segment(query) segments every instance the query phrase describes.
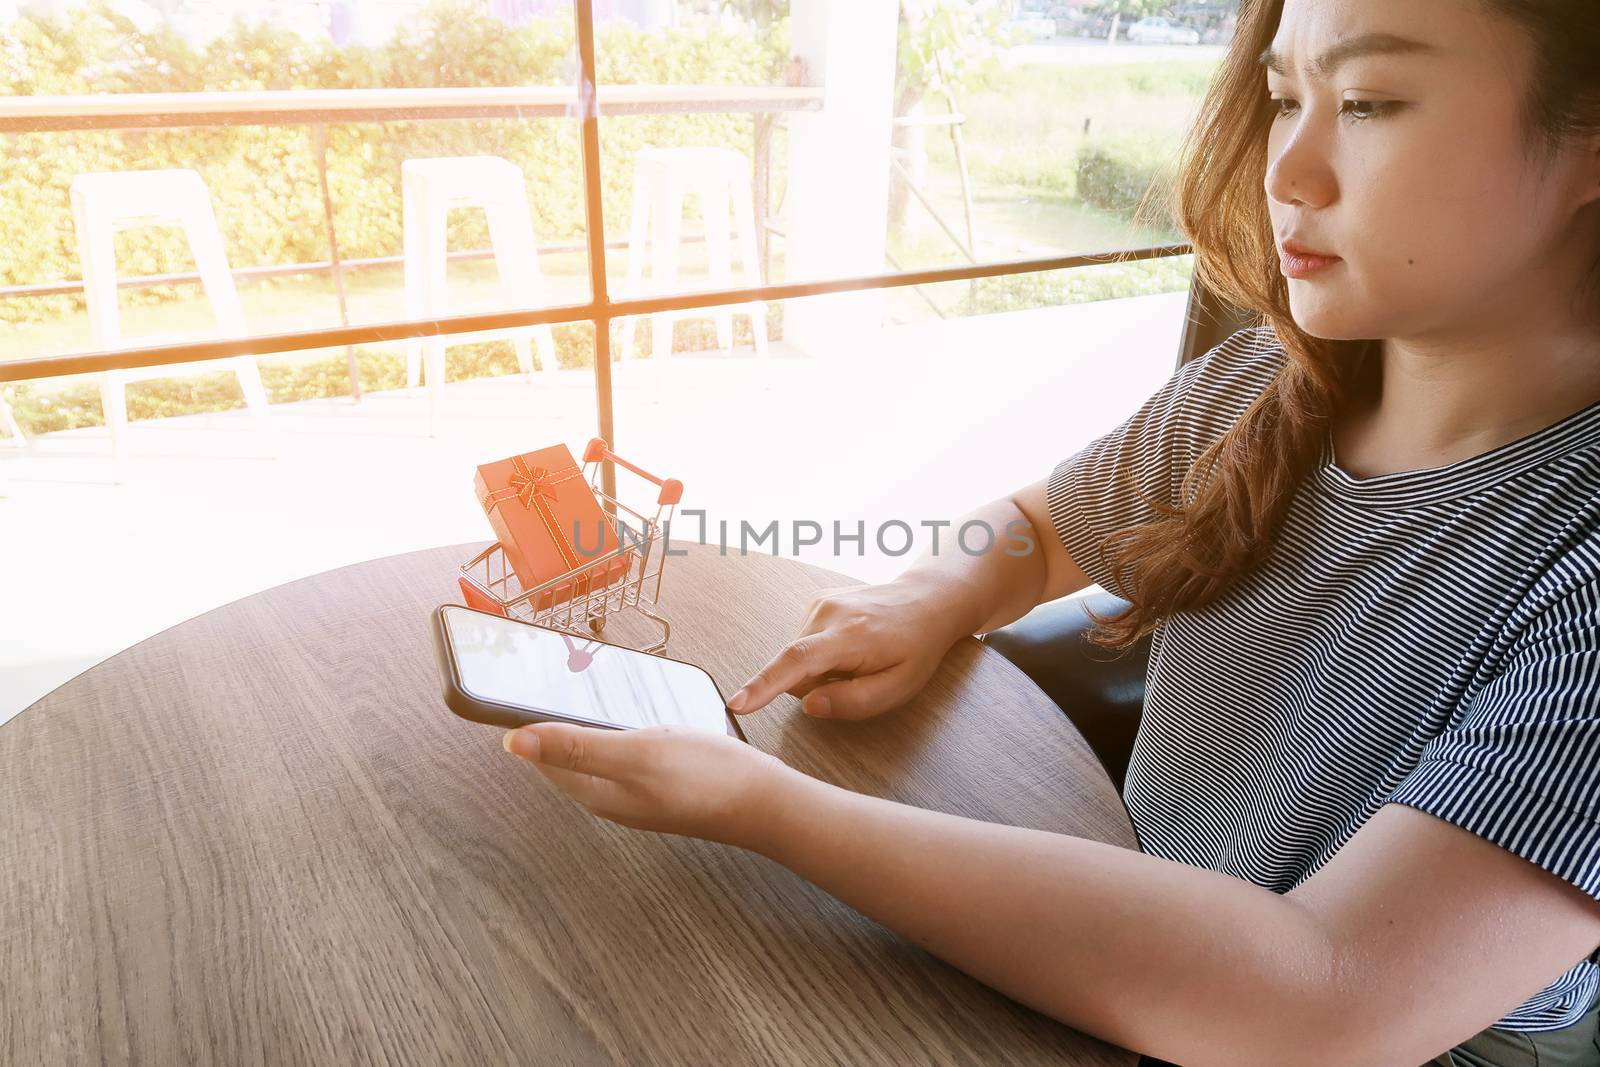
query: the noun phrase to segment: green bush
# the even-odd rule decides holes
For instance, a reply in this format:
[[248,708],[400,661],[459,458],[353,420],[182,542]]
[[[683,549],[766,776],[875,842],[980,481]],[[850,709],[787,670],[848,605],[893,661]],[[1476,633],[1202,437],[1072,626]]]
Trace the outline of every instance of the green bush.
[[1163,190],[1171,183],[1173,172],[1172,147],[1156,138],[1141,135],[1090,140],[1080,147],[1076,161],[1077,193],[1083,201],[1103,209],[1130,216],[1149,189]]
[[1099,265],[1066,270],[977,279],[962,307],[962,314],[969,315],[1013,311],[1180,291],[1189,288],[1193,268],[1192,255],[1133,262]]

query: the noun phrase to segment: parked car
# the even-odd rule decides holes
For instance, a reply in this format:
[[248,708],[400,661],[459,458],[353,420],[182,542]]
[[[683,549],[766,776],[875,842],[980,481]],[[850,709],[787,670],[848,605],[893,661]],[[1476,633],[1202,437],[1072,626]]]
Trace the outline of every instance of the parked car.
[[1067,36],[1081,33],[1088,19],[1087,15],[1082,9],[1070,7],[1065,5],[1057,5],[1050,8],[1045,14],[1054,21],[1057,36]]
[[1195,30],[1159,16],[1153,16],[1140,19],[1129,27],[1126,34],[1128,40],[1138,43],[1195,45],[1200,44],[1200,34]]
[[1226,44],[1232,37],[1237,19],[1236,13],[1211,2],[1194,2],[1174,4],[1165,14],[1169,21],[1191,28],[1199,32],[1201,44]]

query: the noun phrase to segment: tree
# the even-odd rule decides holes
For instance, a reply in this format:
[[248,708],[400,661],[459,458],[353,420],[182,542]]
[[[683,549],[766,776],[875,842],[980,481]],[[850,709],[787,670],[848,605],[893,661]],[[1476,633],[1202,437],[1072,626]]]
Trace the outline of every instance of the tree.
[[722,0],[721,9],[732,14],[745,21],[753,23],[762,28],[766,28],[789,13],[789,0]]
[[[1000,5],[966,0],[903,0],[900,6],[894,110],[895,116],[908,116],[930,91],[941,88],[955,95],[978,84],[998,67],[999,52],[1013,41],[1004,24],[1005,12]],[[904,181],[892,174],[890,183],[889,224],[896,227],[904,222],[908,195]],[[893,146],[903,151],[911,144],[910,128],[897,125],[893,135]]]

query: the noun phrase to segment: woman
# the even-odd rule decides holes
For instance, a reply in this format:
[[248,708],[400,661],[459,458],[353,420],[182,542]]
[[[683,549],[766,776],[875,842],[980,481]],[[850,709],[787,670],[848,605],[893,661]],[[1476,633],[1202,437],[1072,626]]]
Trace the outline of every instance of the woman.
[[747,715],[787,690],[813,715],[859,720],[909,701],[956,639],[1013,622],[1035,605],[1098,582],[1134,604],[1123,618],[1102,620],[1099,641],[1117,647],[1153,632],[1147,703],[1124,791],[1144,852],[929,812],[838,790],[733,740],[661,727],[619,734],[546,723],[507,734],[508,748],[597,814],[628,826],[703,837],[762,852],[1009,996],[1105,1040],[1183,1065],[1599,1064],[1600,933],[1600,5],[1588,0],[1266,0],[1249,5],[1184,153],[1176,212],[1208,284],[1264,320],[1184,367],[1131,418],[1029,487],[969,514],[996,529],[1025,519],[1041,549],[1029,555],[928,555],[890,583],[817,597],[802,634],[729,702]]

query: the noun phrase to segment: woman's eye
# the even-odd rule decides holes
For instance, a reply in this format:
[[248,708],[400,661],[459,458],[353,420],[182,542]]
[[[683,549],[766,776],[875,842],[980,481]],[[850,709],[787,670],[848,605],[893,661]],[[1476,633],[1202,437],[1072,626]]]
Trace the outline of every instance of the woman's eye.
[[[1341,101],[1340,114],[1358,122],[1383,116],[1399,105],[1391,101],[1356,100]],[[1298,102],[1289,97],[1273,97],[1268,102],[1275,118],[1287,116],[1300,108]]]

